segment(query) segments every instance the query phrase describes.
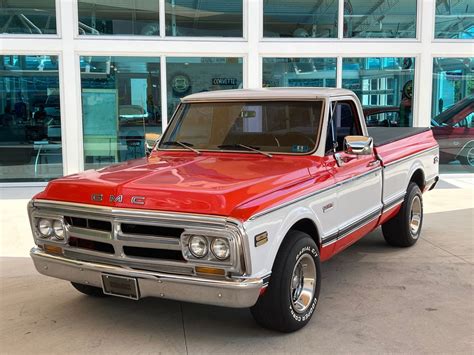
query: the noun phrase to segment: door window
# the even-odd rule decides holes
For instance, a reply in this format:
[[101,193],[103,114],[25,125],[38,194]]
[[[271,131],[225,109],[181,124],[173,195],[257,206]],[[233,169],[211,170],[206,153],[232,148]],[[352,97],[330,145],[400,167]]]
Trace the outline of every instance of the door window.
[[362,132],[360,128],[357,112],[352,102],[348,101],[341,101],[334,104],[331,108],[333,111],[332,118],[331,116],[328,124],[326,144],[326,152],[330,153],[334,151],[338,152],[343,150],[343,142],[345,137],[349,135],[362,135]]

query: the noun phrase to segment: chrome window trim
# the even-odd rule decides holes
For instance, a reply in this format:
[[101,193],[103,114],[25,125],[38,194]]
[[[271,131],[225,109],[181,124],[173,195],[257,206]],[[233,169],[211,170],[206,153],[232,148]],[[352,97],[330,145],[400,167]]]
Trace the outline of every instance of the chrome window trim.
[[[148,241],[140,240],[143,236],[137,235],[135,241],[129,243],[128,235],[125,235],[126,239],[121,239],[125,236],[118,230],[122,221],[140,224],[159,222],[159,226],[180,228],[191,231],[204,233],[208,231],[209,235],[224,234],[233,238],[238,255],[234,256],[233,264],[225,263],[207,263],[211,266],[219,266],[228,272],[237,274],[240,276],[251,275],[251,269],[249,243],[246,233],[241,221],[233,218],[200,214],[184,213],[122,208],[56,201],[35,199],[28,204],[28,212],[32,229],[34,234],[34,226],[32,222],[37,214],[50,214],[63,216],[70,214],[81,217],[102,218],[112,223],[111,239],[99,238],[87,235],[87,239],[100,241],[121,247],[123,244],[150,247],[160,247],[173,250],[178,250],[174,244],[167,244],[169,238],[157,238],[155,243]],[[133,260],[152,265],[164,264],[196,267],[204,263],[188,260],[186,265],[180,262],[170,260],[150,259],[126,256],[126,260]],[[71,247],[67,247],[69,250],[99,256],[106,254],[72,247]],[[113,258],[123,257],[125,261],[125,256],[120,254],[116,250],[114,255],[107,254]],[[41,241],[35,237],[35,242]],[[181,240],[179,243],[181,252]]]

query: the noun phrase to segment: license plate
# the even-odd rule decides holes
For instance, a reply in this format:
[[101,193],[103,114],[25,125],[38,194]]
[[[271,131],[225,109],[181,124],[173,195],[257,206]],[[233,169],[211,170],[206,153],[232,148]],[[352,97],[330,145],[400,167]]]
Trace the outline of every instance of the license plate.
[[110,295],[132,299],[137,300],[139,299],[139,292],[137,280],[135,278],[113,275],[106,274],[102,274],[102,278],[103,290],[104,294]]

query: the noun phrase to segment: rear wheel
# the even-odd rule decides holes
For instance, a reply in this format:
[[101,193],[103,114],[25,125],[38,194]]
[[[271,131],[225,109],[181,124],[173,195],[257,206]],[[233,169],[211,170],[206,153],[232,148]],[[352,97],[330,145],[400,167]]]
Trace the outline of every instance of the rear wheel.
[[263,327],[284,332],[292,332],[304,327],[310,320],[315,310],[319,295],[321,281],[320,260],[317,246],[311,237],[305,233],[298,231],[290,231],[286,237],[277,255],[272,272],[269,286],[265,293],[260,297],[255,306],[250,309],[255,320]]
[[408,187],[404,201],[397,215],[393,218],[382,225],[382,229],[384,237],[387,243],[393,246],[404,247],[408,247],[414,245],[417,241],[421,233],[423,218],[423,209],[422,194],[420,189],[416,183],[411,182]]
[[72,286],[77,290],[80,292],[89,296],[98,297],[105,297],[108,296],[104,294],[101,288],[89,285],[81,284],[79,283],[71,282]]

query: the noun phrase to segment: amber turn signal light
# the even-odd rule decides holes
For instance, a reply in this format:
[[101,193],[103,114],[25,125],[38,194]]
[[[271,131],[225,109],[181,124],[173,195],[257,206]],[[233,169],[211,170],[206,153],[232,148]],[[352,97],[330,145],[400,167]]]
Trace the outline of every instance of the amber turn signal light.
[[205,267],[197,266],[195,268],[196,273],[200,274],[204,274],[221,276],[225,276],[225,270],[223,269],[209,267]]
[[53,254],[57,254],[62,255],[63,253],[63,251],[61,247],[50,245],[44,245],[43,249],[47,252]]

